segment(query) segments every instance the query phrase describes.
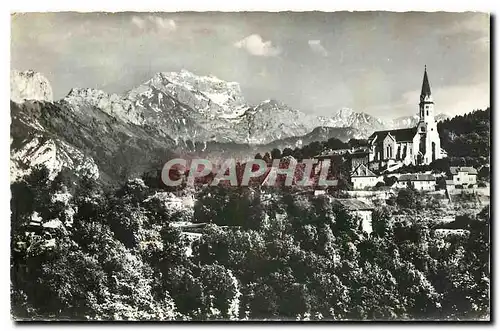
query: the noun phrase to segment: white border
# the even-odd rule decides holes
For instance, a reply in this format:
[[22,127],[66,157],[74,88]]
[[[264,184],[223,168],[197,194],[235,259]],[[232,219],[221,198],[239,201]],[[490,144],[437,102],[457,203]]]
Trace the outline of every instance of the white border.
[[336,1],[314,0],[301,1],[279,0],[249,0],[229,1],[225,0],[195,1],[190,0],[170,2],[157,0],[125,1],[86,0],[81,2],[60,0],[38,1],[30,1],[25,0],[14,2],[11,6],[13,11],[66,11],[70,10],[85,11],[311,11],[318,10],[322,11],[357,10],[379,10],[402,11],[479,11],[490,12],[494,6],[492,1],[483,0],[467,1],[438,1],[434,0],[404,1],[390,0],[380,1]]
[[[222,0],[185,0],[169,3],[165,0],[112,1],[98,0],[71,1],[67,0],[16,0],[2,2],[0,33],[2,44],[6,49],[2,52],[0,88],[1,97],[3,107],[0,111],[0,151],[2,158],[0,165],[0,209],[2,213],[1,224],[1,232],[4,236],[1,242],[0,255],[4,270],[1,274],[0,289],[1,324],[12,330],[15,326],[10,319],[10,282],[9,261],[10,249],[9,245],[10,237],[10,197],[8,173],[9,169],[10,138],[9,134],[10,116],[9,106],[10,94],[10,12],[64,11],[108,11],[112,12],[121,11],[303,11],[376,10],[399,11],[476,11],[497,13],[496,9],[498,4],[490,0],[443,1],[431,0],[407,1],[388,0],[382,1],[340,1],[314,0],[293,1],[287,0],[243,0],[238,1]],[[495,156],[500,155],[500,145],[492,141]],[[411,325],[421,328],[430,329],[439,327],[439,325]],[[360,326],[332,325],[322,324],[323,327],[364,327]],[[129,327],[141,329],[150,325],[127,324]],[[498,231],[500,225],[493,225],[495,232],[494,238],[499,238]],[[500,116],[495,116],[495,128],[500,127]],[[394,325],[376,325],[384,328],[389,326],[399,328],[404,325],[398,324]],[[213,325],[207,324],[212,327],[231,327],[235,324],[222,325]],[[495,89],[491,91],[492,95],[498,95],[498,85],[494,85]],[[498,256],[498,244],[494,244],[494,256]],[[280,326],[274,324],[269,327],[282,327],[287,328],[292,325],[284,324]],[[68,330],[76,325],[57,325]],[[161,327],[178,328],[177,325],[158,325]],[[496,206],[497,202],[495,197],[490,206]],[[495,174],[495,184],[499,184],[498,175]],[[55,325],[41,325],[52,329]],[[495,268],[496,263],[492,260],[491,267]],[[98,325],[86,325],[81,327],[85,328]],[[492,315],[498,317],[497,309]],[[115,328],[124,326],[113,324]],[[188,325],[188,327],[196,327],[200,325]],[[305,325],[293,325],[297,328]],[[497,301],[493,309],[499,305]],[[265,327],[263,324],[256,327]],[[375,325],[366,325],[367,328]],[[473,327],[478,325],[467,325]]]

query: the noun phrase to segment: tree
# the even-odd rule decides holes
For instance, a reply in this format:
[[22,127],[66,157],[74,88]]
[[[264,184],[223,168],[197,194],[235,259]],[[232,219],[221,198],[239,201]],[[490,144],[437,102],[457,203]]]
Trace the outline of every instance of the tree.
[[267,163],[265,164],[269,164],[268,165],[272,163],[272,159],[270,153],[268,152],[266,152],[262,159]]
[[396,198],[396,202],[400,207],[407,208],[415,208],[417,205],[417,195],[414,189],[410,188],[406,188],[408,189],[401,189],[398,193],[398,194]]
[[385,185],[390,187],[397,182],[397,177],[393,176],[384,176],[384,181]]
[[386,207],[384,208],[377,208],[373,211],[372,216],[372,222],[373,232],[380,237],[387,237],[392,235],[392,229],[393,225],[392,216],[390,210]]
[[315,141],[307,145],[302,148],[302,157],[305,158],[311,158],[321,153],[323,149],[321,142],[317,141]]
[[359,139],[351,138],[348,142],[349,147],[354,148],[365,147],[369,145],[369,144],[367,139]]
[[450,159],[456,157],[482,157],[489,158],[490,150],[490,118],[491,114],[489,106],[486,110],[477,110],[465,115],[457,116],[451,119],[438,123],[437,127],[441,140],[441,147],[448,152]]
[[283,150],[282,157],[291,156],[293,155],[293,150],[291,148],[287,147]]
[[273,160],[280,159],[282,155],[281,151],[279,149],[275,148],[271,151],[271,157]]
[[478,178],[485,181],[489,181],[490,179],[490,167],[488,166],[482,166],[478,172]]
[[279,298],[274,289],[271,285],[267,284],[263,279],[258,279],[257,281],[248,285],[249,289],[248,300],[249,301],[248,305],[250,312],[250,317],[256,319],[262,319],[275,318],[279,317],[278,312]]
[[292,155],[295,159],[299,161],[303,159],[304,158],[305,158],[303,153],[302,149],[301,149],[297,147],[293,150],[293,151]]
[[213,307],[217,310],[222,318],[228,318],[231,304],[237,295],[238,287],[237,281],[232,274],[230,270],[227,270],[224,266],[216,265],[206,265],[201,267],[200,274],[201,283],[203,287],[203,292],[206,302],[204,308],[206,316],[210,318],[213,314],[211,310]]
[[211,186],[206,188],[198,194],[194,209],[194,217],[196,222],[201,223],[213,223],[218,225],[233,226],[242,226],[249,229],[254,229],[259,227],[264,217],[260,196],[260,191],[249,187],[225,187],[221,186],[213,187]]
[[[350,146],[337,138],[333,137],[329,139],[328,140],[326,144],[326,145],[328,148],[333,150],[340,149],[348,148]],[[355,144],[354,141],[353,143]]]
[[437,180],[437,184],[436,187],[438,190],[442,190],[446,189],[446,179],[445,177],[441,177]]

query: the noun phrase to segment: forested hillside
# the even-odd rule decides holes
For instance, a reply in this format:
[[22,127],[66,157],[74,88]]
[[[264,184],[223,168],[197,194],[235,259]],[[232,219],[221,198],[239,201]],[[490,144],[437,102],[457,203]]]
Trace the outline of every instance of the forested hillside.
[[[164,192],[148,187],[139,179],[129,181],[116,191],[106,192],[84,177],[76,178],[61,172],[54,181],[48,180],[48,170],[40,168],[20,182],[12,184],[12,312],[17,318],[128,319],[162,320],[237,319],[421,319],[438,318],[467,319],[487,317],[489,312],[489,209],[477,215],[462,216],[461,221],[471,233],[468,237],[456,237],[445,240],[434,235],[431,223],[418,215],[427,208],[414,193],[396,201],[398,213],[407,215],[404,221],[396,221],[395,206],[375,210],[371,237],[357,228],[357,220],[322,197],[304,196],[281,190],[260,193],[249,188],[217,188],[216,195],[204,190],[198,193],[196,205],[178,209],[167,206]],[[187,251],[186,246],[190,236],[174,226],[180,222],[208,223]],[[407,203],[408,196],[413,196],[413,204]]]
[[449,157],[481,157],[489,159],[490,155],[490,127],[491,123],[490,119],[491,113],[489,107],[485,110],[477,110],[460,116],[456,116],[438,123],[438,130],[440,134],[441,142],[441,147],[447,151]]

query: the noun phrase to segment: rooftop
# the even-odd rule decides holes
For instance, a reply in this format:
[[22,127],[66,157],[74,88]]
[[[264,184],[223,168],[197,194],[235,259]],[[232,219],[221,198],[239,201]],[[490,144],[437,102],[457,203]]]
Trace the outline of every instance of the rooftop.
[[426,67],[425,66],[423,81],[421,91],[421,96],[429,96],[431,95],[431,91],[428,77],[426,69]]
[[434,175],[430,174],[403,174],[405,175],[401,175],[398,180],[399,182],[412,181],[435,181],[435,179]]
[[349,211],[364,210],[373,210],[374,208],[372,205],[366,202],[356,199],[334,199],[333,202],[339,204]]
[[382,140],[389,134],[394,137],[397,141],[413,141],[413,139],[417,132],[417,127],[413,128],[401,129],[393,130],[376,131],[368,138],[372,141],[375,137],[376,138],[380,141]]
[[342,155],[349,154],[352,156],[364,155],[369,153],[369,152],[368,148],[360,147],[356,148],[350,148],[336,149],[332,149],[326,150],[319,154],[313,157],[316,158],[323,158],[332,156],[337,155]]
[[469,174],[477,174],[477,170],[473,167],[450,167],[450,171],[452,175],[455,175],[459,173],[457,172],[466,172]]
[[332,149],[325,151],[313,157],[316,158],[323,158],[332,156],[337,155],[342,155],[346,154],[351,150],[349,149],[337,149],[333,150]]
[[376,177],[376,175],[370,170],[369,170],[367,166],[363,164],[360,164],[353,172],[351,176],[352,177]]

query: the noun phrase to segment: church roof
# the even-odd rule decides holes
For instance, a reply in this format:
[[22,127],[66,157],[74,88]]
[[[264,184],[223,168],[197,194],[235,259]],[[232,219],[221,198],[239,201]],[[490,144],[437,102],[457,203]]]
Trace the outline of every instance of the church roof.
[[391,130],[377,131],[372,134],[369,139],[373,140],[376,136],[378,140],[382,140],[390,133],[396,140],[397,141],[412,141],[417,132],[417,128],[415,127],[413,128]]
[[360,164],[353,172],[351,176],[352,177],[376,177],[376,175],[363,164]]
[[431,95],[431,91],[428,77],[427,72],[425,67],[421,92],[421,96],[429,96]]

